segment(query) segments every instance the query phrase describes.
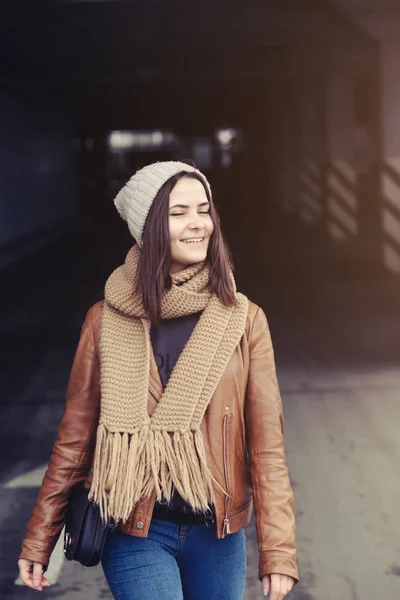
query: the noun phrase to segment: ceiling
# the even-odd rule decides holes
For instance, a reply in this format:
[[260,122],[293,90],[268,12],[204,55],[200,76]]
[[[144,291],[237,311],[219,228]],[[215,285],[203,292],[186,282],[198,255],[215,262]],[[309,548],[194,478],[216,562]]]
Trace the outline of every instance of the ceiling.
[[[107,127],[109,118],[120,127],[135,120],[150,121],[157,116],[185,113],[187,122],[203,112],[205,120],[225,118],[232,123],[239,113],[243,116],[243,105],[255,109],[281,85],[279,81],[289,76],[306,77],[326,68],[329,61],[352,65],[361,56],[366,57],[374,42],[361,28],[334,6],[322,0],[254,0],[245,3],[240,0],[190,0],[51,0],[46,3],[27,2],[22,11],[21,4],[9,1],[1,6],[0,31],[0,48],[4,59],[0,68],[0,85],[34,91],[37,95],[69,106],[80,122],[100,121]],[[300,58],[304,57],[305,70],[299,71]]]

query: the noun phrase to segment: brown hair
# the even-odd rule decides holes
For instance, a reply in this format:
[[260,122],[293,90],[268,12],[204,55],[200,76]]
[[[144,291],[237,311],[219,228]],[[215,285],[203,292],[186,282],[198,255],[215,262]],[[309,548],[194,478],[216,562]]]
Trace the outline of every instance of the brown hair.
[[146,219],[142,237],[142,246],[139,261],[135,292],[141,296],[144,308],[151,322],[158,323],[161,319],[161,303],[163,292],[171,288],[172,282],[169,270],[171,259],[171,252],[169,228],[169,197],[172,190],[181,177],[190,177],[198,180],[203,184],[210,206],[210,214],[214,227],[209,243],[206,259],[206,263],[209,267],[209,291],[216,294],[222,303],[227,306],[236,305],[235,292],[229,274],[230,270],[234,271],[232,258],[221,229],[220,219],[211,197],[199,174],[182,171],[165,182],[156,195]]

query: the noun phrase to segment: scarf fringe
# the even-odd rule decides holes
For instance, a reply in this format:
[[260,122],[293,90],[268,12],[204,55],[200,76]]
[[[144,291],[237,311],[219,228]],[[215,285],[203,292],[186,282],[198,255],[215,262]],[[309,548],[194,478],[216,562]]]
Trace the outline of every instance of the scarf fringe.
[[97,432],[97,443],[93,466],[93,478],[88,498],[99,504],[101,518],[107,522],[112,518],[116,522],[121,521],[126,522],[134,506],[139,500],[150,496],[155,488],[157,500],[171,500],[174,488],[190,504],[195,512],[207,512],[211,503],[216,503],[213,483],[221,489],[224,494],[229,496],[226,491],[212,475],[207,465],[201,429],[182,432],[170,432],[158,429],[153,429],[147,424],[133,434],[108,431],[104,424],[99,424]]

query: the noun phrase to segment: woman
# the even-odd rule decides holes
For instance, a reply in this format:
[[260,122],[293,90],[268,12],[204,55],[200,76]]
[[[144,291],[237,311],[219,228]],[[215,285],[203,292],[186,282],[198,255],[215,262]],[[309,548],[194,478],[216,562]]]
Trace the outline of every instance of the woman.
[[193,166],[176,160],[151,164],[138,171],[117,195],[115,204],[137,243],[129,250],[124,264],[113,272],[105,285],[105,299],[88,310],[71,372],[64,414],[52,455],[23,540],[19,563],[22,581],[40,591],[50,584],[43,574],[64,523],[66,507],[71,490],[82,481],[105,517],[113,517],[119,526],[108,535],[101,563],[114,598],[128,600],[243,599],[246,564],[245,528],[249,523],[254,503],[259,552],[259,579],[272,600],[282,600],[298,580],[295,543],[294,499],[286,465],[283,437],[283,415],[268,324],[263,310],[236,290],[232,264],[206,177]]

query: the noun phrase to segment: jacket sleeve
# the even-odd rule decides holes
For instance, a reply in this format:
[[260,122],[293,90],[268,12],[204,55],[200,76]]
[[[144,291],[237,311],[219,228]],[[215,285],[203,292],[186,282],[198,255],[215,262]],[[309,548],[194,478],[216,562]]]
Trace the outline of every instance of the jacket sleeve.
[[95,348],[92,324],[92,307],[88,312],[82,326],[80,338],[71,371],[66,396],[65,410],[52,451],[49,463],[36,499],[31,517],[27,525],[19,558],[29,559],[47,565],[65,522],[66,508],[72,488],[86,479],[91,467],[99,416],[100,398],[100,382],[98,353]]
[[277,573],[292,576],[298,583],[299,577],[296,561],[294,496],[290,483],[285,454],[283,436],[284,422],[281,398],[277,380],[273,348],[267,319],[262,309],[258,307],[250,336],[249,347],[250,354],[249,373],[246,393],[245,412],[247,447],[251,469],[254,510],[259,552],[259,579],[268,574]]

